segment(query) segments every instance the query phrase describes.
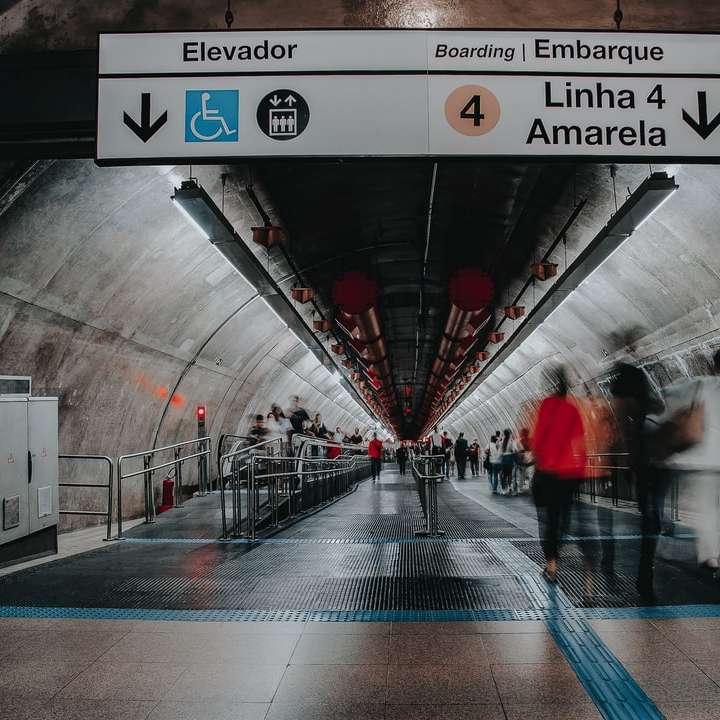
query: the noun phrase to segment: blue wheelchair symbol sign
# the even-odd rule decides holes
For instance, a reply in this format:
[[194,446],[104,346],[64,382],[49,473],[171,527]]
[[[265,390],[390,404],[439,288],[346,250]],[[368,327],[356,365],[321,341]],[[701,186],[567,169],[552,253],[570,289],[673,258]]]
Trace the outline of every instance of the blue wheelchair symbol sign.
[[239,138],[238,120],[239,116],[239,90],[187,90],[186,95],[185,134],[185,142],[236,142]]

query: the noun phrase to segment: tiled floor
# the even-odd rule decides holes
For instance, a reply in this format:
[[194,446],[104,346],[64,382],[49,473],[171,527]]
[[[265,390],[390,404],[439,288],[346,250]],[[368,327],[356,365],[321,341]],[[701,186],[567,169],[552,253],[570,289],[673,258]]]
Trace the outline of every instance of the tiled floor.
[[197,623],[0,619],[0,718],[164,718],[215,720],[222,718],[504,718],[506,712],[525,717],[528,709],[512,709],[544,697],[555,700],[580,717],[587,716],[586,695],[540,623],[321,623]]
[[[395,623],[385,622],[208,622],[105,620],[0,619],[0,720],[320,720],[596,720],[602,716],[542,622],[526,621]],[[589,620],[597,634],[669,720],[720,720],[720,617],[680,620]],[[351,545],[347,557],[334,568],[334,573],[359,573],[351,561],[355,551]],[[202,547],[195,552],[197,562],[208,563]],[[311,577],[316,565],[306,565],[302,572]],[[172,569],[181,577],[185,567],[180,563]],[[373,546],[382,560],[388,549]],[[296,550],[296,565],[306,556]],[[247,575],[234,579],[246,584]]]
[[[601,717],[541,622],[411,623],[208,623],[51,620],[0,620],[0,719],[133,718],[200,720],[339,718],[374,718],[428,720],[559,718],[577,720]],[[720,718],[720,672],[715,670],[720,650],[713,661],[705,644],[701,660],[693,661],[679,646],[695,635],[720,631],[720,623],[699,622],[597,621],[594,627],[655,701],[661,703],[669,718]]]

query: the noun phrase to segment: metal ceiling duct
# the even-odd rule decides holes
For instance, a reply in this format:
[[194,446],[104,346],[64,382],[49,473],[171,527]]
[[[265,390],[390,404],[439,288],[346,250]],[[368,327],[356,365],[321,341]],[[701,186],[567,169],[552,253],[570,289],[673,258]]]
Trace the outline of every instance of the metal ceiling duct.
[[382,390],[380,396],[389,415],[396,416],[392,390],[393,384],[392,371],[378,307],[379,290],[377,284],[363,272],[347,272],[340,276],[333,285],[332,297],[340,312],[338,319],[340,325],[364,346],[363,357],[374,372],[380,386],[375,389]]
[[433,363],[428,380],[427,389],[421,412],[422,418],[427,418],[437,407],[450,381],[467,353],[473,344],[476,334],[490,318],[490,307],[494,293],[493,283],[489,276],[478,268],[466,268],[458,271],[451,278],[449,284],[450,310],[438,350],[437,356]]

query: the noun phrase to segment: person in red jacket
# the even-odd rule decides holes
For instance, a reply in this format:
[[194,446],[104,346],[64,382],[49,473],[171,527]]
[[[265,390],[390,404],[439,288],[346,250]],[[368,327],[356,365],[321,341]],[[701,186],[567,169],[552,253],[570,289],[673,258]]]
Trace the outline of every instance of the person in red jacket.
[[370,442],[368,448],[368,454],[371,460],[371,464],[372,478],[374,483],[379,478],[381,469],[381,462],[383,450],[383,443],[377,438],[377,433],[373,433],[373,438]]
[[541,529],[543,550],[547,562],[542,575],[550,582],[556,582],[557,566],[561,535],[568,522],[573,496],[586,472],[587,458],[585,431],[581,415],[575,403],[567,397],[568,383],[564,369],[558,368],[555,374],[556,393],[544,399],[539,409],[531,442],[536,461],[536,473],[533,485],[533,494],[538,510],[539,519],[543,520]]

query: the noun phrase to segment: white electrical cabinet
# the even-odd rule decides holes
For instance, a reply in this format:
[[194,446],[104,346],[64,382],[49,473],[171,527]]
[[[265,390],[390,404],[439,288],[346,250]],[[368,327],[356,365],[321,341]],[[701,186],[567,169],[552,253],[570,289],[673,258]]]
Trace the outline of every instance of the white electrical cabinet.
[[58,398],[0,395],[0,547],[53,527],[57,528],[59,517],[58,455]]

